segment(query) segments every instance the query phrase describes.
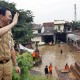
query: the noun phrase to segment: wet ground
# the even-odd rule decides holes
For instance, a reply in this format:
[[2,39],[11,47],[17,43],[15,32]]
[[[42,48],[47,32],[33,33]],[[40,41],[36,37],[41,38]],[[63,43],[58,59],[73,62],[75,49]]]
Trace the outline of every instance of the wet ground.
[[[75,61],[80,61],[80,52],[77,51],[76,48],[75,48],[64,43],[60,45],[60,46],[59,48],[59,44],[57,44],[53,46],[45,45],[46,46],[41,46],[39,47],[40,53],[42,56],[42,64],[40,66],[32,68],[34,69],[31,69],[39,72],[44,75],[44,69],[46,65],[50,66],[49,65],[51,62],[53,66],[53,76],[57,77],[57,74],[55,70],[55,66],[57,66],[59,70],[60,69],[64,69],[65,64],[68,63],[69,65],[70,67],[70,65],[75,63]],[[63,53],[61,55],[60,51],[62,48]]]

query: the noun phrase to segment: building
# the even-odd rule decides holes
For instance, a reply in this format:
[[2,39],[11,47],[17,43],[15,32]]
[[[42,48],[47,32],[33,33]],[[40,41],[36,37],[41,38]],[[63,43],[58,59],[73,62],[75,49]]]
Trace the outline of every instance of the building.
[[54,20],[54,27],[55,37],[55,41],[58,42],[63,41],[61,42],[66,42],[66,36],[65,25],[66,21],[62,20]]
[[63,20],[54,20],[54,30],[57,30],[57,32],[64,32],[64,27],[65,21]]
[[44,42],[44,43],[48,44],[50,42],[54,43],[55,45],[56,41],[61,41],[66,42],[66,33],[64,31],[65,27],[64,29],[65,25],[64,27],[65,21],[63,20],[54,20],[54,22],[46,22],[42,24],[44,25],[37,24],[33,24],[33,34],[35,35],[34,38],[30,39],[33,41],[37,41],[38,39],[39,43],[39,44]]
[[32,28],[33,26],[32,30],[33,28],[33,31],[34,37],[30,40],[35,42],[38,41],[40,42],[37,44],[41,45],[45,43],[42,41],[42,35],[41,37],[42,30],[44,32],[43,26],[40,24],[33,24]]
[[53,43],[54,41],[54,22],[45,22],[47,23],[43,23],[44,29],[44,31],[41,35],[43,40],[47,45],[50,41],[51,42]]

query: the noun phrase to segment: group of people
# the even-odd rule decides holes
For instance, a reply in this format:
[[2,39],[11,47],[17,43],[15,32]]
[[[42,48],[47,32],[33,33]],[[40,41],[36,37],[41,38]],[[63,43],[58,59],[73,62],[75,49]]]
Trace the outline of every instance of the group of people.
[[[53,67],[51,62],[49,66],[46,65],[44,71],[46,76],[48,77],[49,73],[51,76],[52,74]],[[64,70],[65,70],[69,71],[70,69],[69,65],[68,64],[67,62],[65,66],[64,65]]]
[[46,76],[50,75],[48,74],[52,75],[52,69],[53,67],[51,62],[49,66],[46,65],[44,71]]

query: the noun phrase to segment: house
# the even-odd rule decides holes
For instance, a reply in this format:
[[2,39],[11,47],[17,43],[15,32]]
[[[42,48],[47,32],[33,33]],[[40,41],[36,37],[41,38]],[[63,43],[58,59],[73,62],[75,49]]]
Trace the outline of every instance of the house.
[[33,35],[34,33],[35,35],[42,32],[41,31],[41,30],[43,26],[40,24],[33,24],[32,27],[33,31]]
[[50,42],[52,42],[53,44],[54,40],[54,27],[53,29],[54,25],[54,22],[45,22],[47,23],[43,23],[44,28],[44,32],[41,34],[43,41],[47,44]]
[[35,42],[38,41],[40,42],[37,44],[41,45],[45,43],[42,41],[42,38],[41,33],[43,29],[44,32],[43,27],[41,24],[33,24],[33,26],[32,26],[34,37],[30,40]]
[[63,20],[56,20],[53,22],[46,22],[42,24],[44,25],[37,24],[33,24],[33,33],[35,36],[30,40],[35,41],[39,41],[39,44],[44,42],[44,43],[48,44],[47,43],[51,42],[55,44],[57,40],[58,41],[61,41],[66,42],[66,33],[64,31],[64,27],[65,21]]
[[63,20],[54,20],[54,30],[57,30],[57,32],[64,32],[64,27],[65,21]]
[[65,31],[65,26],[64,26],[66,22],[67,21],[61,20],[54,20],[54,27],[55,37],[55,41],[58,42],[63,41],[61,42],[66,42],[66,35],[67,33]]

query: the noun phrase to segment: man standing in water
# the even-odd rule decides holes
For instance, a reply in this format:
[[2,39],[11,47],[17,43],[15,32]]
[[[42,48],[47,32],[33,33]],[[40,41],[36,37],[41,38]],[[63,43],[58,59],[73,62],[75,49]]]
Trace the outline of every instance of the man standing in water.
[[49,68],[49,72],[51,76],[52,74],[52,63],[50,63]]
[[60,51],[61,55],[63,52],[62,48]]
[[[14,43],[12,37],[11,29],[17,24],[19,13],[16,13],[14,16],[13,21],[12,19],[12,15],[9,9],[4,8],[0,8],[0,80],[12,80],[12,60],[13,62],[13,63],[17,72],[20,74],[20,69],[17,64],[16,59],[16,57],[14,47]],[[12,24],[11,22],[12,20]]]
[[45,71],[45,74],[48,78],[48,66],[46,64],[44,71]]

